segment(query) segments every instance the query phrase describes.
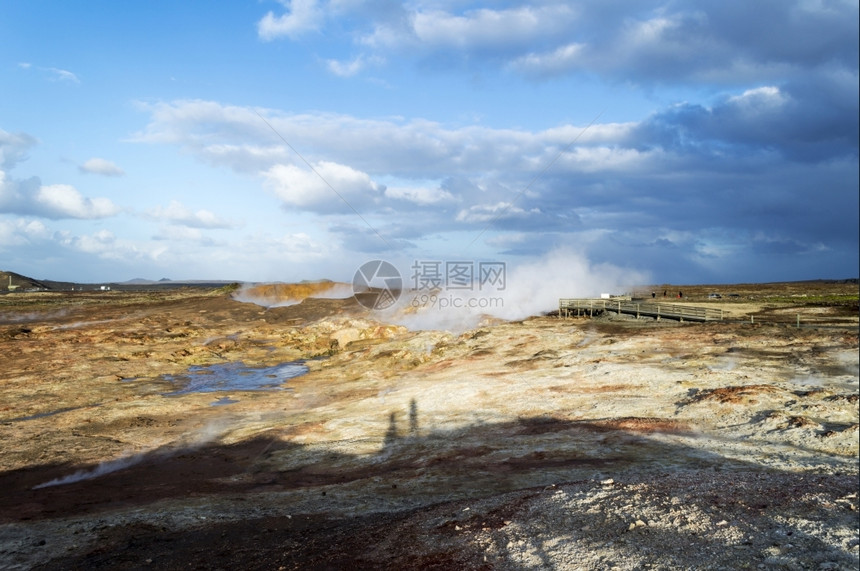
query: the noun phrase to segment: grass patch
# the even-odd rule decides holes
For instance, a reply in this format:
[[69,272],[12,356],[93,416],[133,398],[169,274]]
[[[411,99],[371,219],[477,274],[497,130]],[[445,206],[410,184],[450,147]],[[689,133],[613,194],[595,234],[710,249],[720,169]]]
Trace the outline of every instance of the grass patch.
[[787,296],[783,295],[777,296],[769,296],[758,299],[767,303],[773,303],[788,304],[802,306],[832,306],[857,305],[860,300],[860,294],[836,294],[808,295],[804,294]]
[[216,289],[213,293],[220,294],[231,294],[239,289],[241,286],[239,283],[235,282],[230,284],[229,284]]

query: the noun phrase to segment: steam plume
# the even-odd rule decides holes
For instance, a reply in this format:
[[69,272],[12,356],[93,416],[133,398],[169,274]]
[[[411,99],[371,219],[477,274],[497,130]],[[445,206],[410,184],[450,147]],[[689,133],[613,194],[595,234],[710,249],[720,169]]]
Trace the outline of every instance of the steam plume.
[[426,294],[405,292],[398,312],[389,316],[390,320],[412,329],[438,329],[460,332],[478,326],[483,319],[493,317],[508,320],[515,320],[557,309],[559,298],[596,297],[602,292],[621,293],[635,284],[648,283],[648,277],[645,273],[608,264],[592,264],[580,253],[561,247],[534,261],[507,268],[507,277],[504,290],[496,291],[491,288],[474,288],[468,291],[456,290],[441,290],[436,295],[435,305]]

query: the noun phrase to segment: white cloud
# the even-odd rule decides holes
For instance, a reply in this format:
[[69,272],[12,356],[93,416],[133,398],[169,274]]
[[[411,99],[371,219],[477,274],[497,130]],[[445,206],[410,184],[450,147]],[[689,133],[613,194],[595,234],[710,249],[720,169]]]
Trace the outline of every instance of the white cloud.
[[259,37],[264,40],[273,40],[283,36],[294,38],[305,32],[318,29],[323,19],[324,14],[323,10],[318,4],[316,0],[280,0],[287,12],[279,17],[270,11],[258,22],[257,27]]
[[537,75],[556,75],[574,68],[581,61],[584,44],[580,43],[571,43],[558,47],[550,52],[540,53],[531,53],[518,57],[511,62],[511,68],[526,74]]
[[[208,236],[199,228],[184,226],[168,225],[160,228],[157,234],[153,236],[153,240],[167,240],[175,244],[181,242],[188,242],[197,243],[203,246],[213,246],[219,243]],[[222,242],[221,245],[227,245]]]
[[511,202],[499,202],[491,205],[476,205],[459,211],[456,217],[457,222],[483,223],[514,218],[524,218],[534,215],[542,214],[539,208],[534,208],[527,210],[520,207],[516,206]]
[[130,271],[139,276],[142,267],[152,261],[156,261],[170,249],[162,244],[142,243],[118,237],[111,230],[101,229],[90,234],[77,235],[65,230],[56,231],[51,238],[59,245],[67,250],[69,255],[93,265],[96,260],[102,262],[94,264],[102,267],[101,273],[107,275],[108,279],[115,280],[120,275],[126,274]]
[[49,67],[35,66],[28,62],[20,62],[17,64],[19,69],[36,71],[50,81],[65,82],[79,84],[80,80],[76,74],[68,70],[55,67]]
[[365,68],[366,63],[363,57],[359,56],[349,61],[342,61],[330,59],[326,61],[326,65],[330,72],[340,77],[351,77],[356,75]]
[[423,52],[435,50],[477,50],[489,54],[493,50],[509,51],[519,49],[531,42],[544,40],[548,37],[557,36],[570,26],[576,15],[575,11],[567,2],[548,3],[542,6],[523,6],[507,9],[479,8],[457,13],[439,7],[437,2],[417,2],[406,6],[404,17],[393,19],[377,19],[371,24],[372,33],[360,35],[359,43],[372,48],[395,49],[401,54],[406,47]]
[[56,81],[66,81],[74,83],[80,83],[79,78],[72,72],[67,70],[51,67],[46,69]]
[[420,205],[430,205],[442,203],[449,203],[457,201],[456,197],[446,190],[439,188],[413,187],[392,187],[390,186],[385,189],[384,195],[389,198],[408,201]]
[[114,248],[116,241],[116,236],[108,230],[102,229],[91,235],[86,235],[65,239],[66,244],[73,247],[78,250],[86,253],[106,255],[110,257],[115,257]]
[[17,218],[9,220],[0,219],[0,248],[9,247],[21,246],[48,239],[51,233],[41,221],[23,218]]
[[38,142],[35,138],[25,133],[10,133],[0,128],[0,169],[6,170],[10,170],[19,162],[25,159],[27,151]]
[[234,226],[231,222],[218,216],[209,210],[203,209],[193,211],[187,208],[178,201],[172,200],[167,207],[159,206],[146,212],[152,218],[169,222],[170,224],[199,229],[226,229]]
[[83,219],[91,219],[108,217],[117,214],[120,209],[108,198],[87,198],[72,186],[64,184],[42,185],[37,176],[24,180],[17,180],[9,176],[6,171],[13,168],[17,163],[25,158],[26,151],[36,143],[36,139],[26,134],[11,134],[0,129],[0,214],[5,213],[37,216],[52,219],[72,218]]
[[195,147],[202,148],[213,143],[207,142],[214,137],[208,130],[205,137],[199,134],[201,124],[218,128],[218,135],[229,137],[231,143],[250,136],[258,139],[271,140],[272,133],[268,126],[261,121],[254,108],[231,105],[224,105],[214,101],[200,100],[179,100],[171,103],[163,103],[151,104],[143,102],[136,102],[137,107],[151,115],[151,122],[143,132],[138,132],[127,140],[134,142],[165,143],[193,143]]
[[113,162],[100,158],[91,158],[79,166],[79,170],[84,173],[97,174],[108,176],[121,176],[125,174],[123,170]]
[[374,182],[369,175],[345,165],[326,161],[321,161],[314,165],[314,171],[293,165],[275,165],[261,173],[264,180],[264,186],[282,200],[285,206],[325,213],[348,211],[375,199],[383,190],[381,186]]
[[554,32],[562,27],[572,17],[572,9],[561,4],[542,7],[525,6],[506,10],[480,9],[471,10],[459,15],[439,10],[417,10],[412,17],[412,25],[416,37],[424,44],[449,47],[467,47],[472,46],[489,47],[493,46],[500,47],[513,43],[526,42]]
[[[509,172],[536,166],[525,158],[531,155],[540,157],[549,145],[566,145],[577,136],[585,144],[597,136],[614,144],[623,133],[631,133],[632,125],[594,125],[583,133],[584,126],[567,125],[540,132],[512,129],[497,129],[475,126],[452,128],[419,118],[407,121],[397,118],[368,119],[330,113],[285,114],[274,110],[260,110],[266,121],[279,133],[287,134],[290,145],[312,163],[333,160],[370,174],[381,173],[417,178],[426,173],[432,178],[439,174],[472,176],[494,171]],[[143,108],[151,112],[151,120],[144,131],[134,136],[134,141],[178,144],[205,160],[244,172],[256,172],[295,158],[293,150],[284,145],[252,108],[223,105],[208,101],[178,101]]]
[[[638,249],[676,249],[680,246],[660,236],[637,235],[638,229],[660,227],[666,235],[721,227],[740,232],[761,222],[796,225],[800,210],[806,236],[825,232],[835,240],[845,240],[838,228],[857,228],[847,208],[826,215],[812,203],[797,210],[787,205],[804,201],[812,188],[827,188],[843,204],[851,181],[856,181],[856,139],[842,139],[841,131],[850,132],[852,116],[842,117],[842,127],[821,129],[820,92],[810,108],[794,87],[765,83],[714,96],[713,108],[686,104],[669,106],[639,122],[585,125],[559,124],[544,130],[445,125],[417,118],[364,118],[332,113],[289,114],[273,110],[259,111],[278,132],[289,134],[290,145],[307,157],[324,178],[391,243],[408,248],[453,241],[448,232],[478,232],[492,222],[478,247],[501,249],[519,254],[539,252],[572,234],[600,236],[593,247],[619,261],[641,255]],[[281,143],[252,109],[199,101],[178,101],[149,108],[153,115],[140,141],[169,142],[213,164],[259,176],[263,186],[282,201],[287,210],[334,214],[348,214],[348,218],[329,218],[329,240],[353,252],[372,252],[384,245],[313,171],[297,163],[293,151]],[[786,170],[790,164],[777,150],[796,141],[809,145],[832,132],[837,136],[823,141],[823,158],[841,157],[839,163],[820,162],[818,169]],[[678,267],[664,268],[671,273],[702,266],[689,254]],[[832,98],[851,91],[850,81],[822,91]],[[514,232],[528,237],[505,243],[499,232]],[[653,253],[641,260],[659,267],[661,258]],[[698,251],[695,244],[684,243],[685,252]],[[802,241],[829,244],[828,238]]]
[[48,218],[68,218],[91,219],[109,217],[118,213],[119,209],[113,202],[106,198],[86,198],[72,186],[63,184],[40,186],[31,203],[35,208],[35,213]]
[[51,185],[41,185],[38,179],[33,178],[20,182],[9,178],[4,171],[0,171],[0,213],[31,215],[52,219],[74,218],[81,219],[105,218],[117,214],[120,210],[113,202],[106,198],[96,198],[92,199],[85,197],[72,186],[63,184]]
[[284,145],[244,144],[228,144],[218,143],[205,145],[199,148],[199,156],[206,161],[216,165],[226,165],[239,172],[256,172],[274,163],[286,162],[295,157],[295,153]]
[[624,172],[630,174],[647,168],[649,170],[655,163],[659,151],[643,152],[632,148],[593,147],[578,146],[566,153],[559,161],[559,167],[575,172],[589,173],[604,172]]
[[776,86],[765,86],[744,91],[741,95],[738,95],[729,97],[728,102],[749,112],[755,113],[765,110],[771,110],[781,107],[791,99]]

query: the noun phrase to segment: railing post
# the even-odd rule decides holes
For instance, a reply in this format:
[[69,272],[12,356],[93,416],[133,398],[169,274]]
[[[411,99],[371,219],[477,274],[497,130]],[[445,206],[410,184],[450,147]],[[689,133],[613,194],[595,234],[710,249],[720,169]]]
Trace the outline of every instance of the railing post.
[[656,320],[659,321],[660,321],[660,306],[658,303],[657,308],[657,316]]

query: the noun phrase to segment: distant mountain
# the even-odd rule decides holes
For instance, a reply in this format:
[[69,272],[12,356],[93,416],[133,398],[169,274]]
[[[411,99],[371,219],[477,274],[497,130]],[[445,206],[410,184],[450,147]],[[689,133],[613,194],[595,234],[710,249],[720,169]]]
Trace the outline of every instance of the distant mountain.
[[237,282],[234,280],[196,280],[174,281],[166,278],[156,281],[141,278],[137,278],[123,282],[112,282],[84,283],[48,280],[49,279],[38,280],[13,272],[0,270],[0,293],[31,291],[95,291],[118,290],[154,290],[184,287],[214,288]]

